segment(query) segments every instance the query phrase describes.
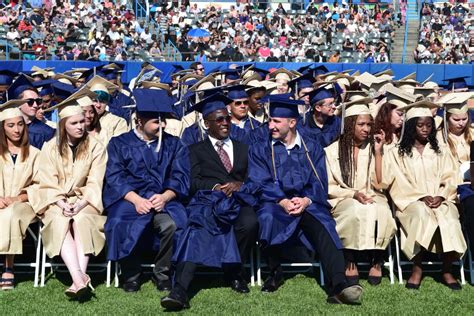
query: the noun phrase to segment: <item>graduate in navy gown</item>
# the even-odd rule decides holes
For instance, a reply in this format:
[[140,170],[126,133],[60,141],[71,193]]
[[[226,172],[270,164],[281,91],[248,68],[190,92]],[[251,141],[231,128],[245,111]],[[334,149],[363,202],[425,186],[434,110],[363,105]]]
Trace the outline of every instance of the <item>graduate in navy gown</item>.
[[227,88],[227,95],[233,102],[228,106],[232,120],[232,124],[242,129],[247,133],[257,128],[261,123],[249,116],[249,98],[247,93],[245,90],[246,86],[242,85],[235,85]]
[[323,86],[309,93],[309,97],[311,108],[309,112],[305,114],[305,118],[298,121],[298,129],[303,135],[316,140],[324,147],[326,147],[336,140],[340,134],[341,124],[341,119],[335,115],[336,105],[336,97],[334,94],[334,89],[329,89],[325,86]]
[[12,84],[7,91],[7,95],[8,99],[18,99],[25,100],[25,103],[18,107],[23,114],[28,127],[28,135],[30,144],[36,148],[41,149],[44,143],[50,140],[55,135],[55,130],[35,117],[42,104],[42,100],[37,90],[29,80],[22,73]]
[[335,228],[335,222],[330,214],[330,207],[327,201],[327,176],[325,168],[324,152],[321,146],[310,139],[301,135],[296,128],[298,116],[297,101],[290,100],[270,102],[270,116],[269,127],[272,139],[252,145],[249,151],[249,185],[254,187],[259,203],[257,214],[260,228],[259,238],[270,269],[270,275],[263,285],[262,292],[275,292],[283,282],[283,275],[280,264],[280,259],[283,252],[295,242],[300,241],[310,249],[318,253],[326,276],[329,282],[329,295],[328,302],[353,304],[359,302],[363,290],[359,285],[348,286],[345,274],[345,264],[342,245]]
[[239,293],[248,293],[249,290],[243,276],[242,263],[245,263],[251,250],[255,244],[258,230],[256,214],[252,206],[254,199],[241,191],[243,183],[247,177],[248,159],[248,146],[229,137],[230,122],[231,118],[226,106],[233,101],[220,93],[216,93],[195,105],[196,110],[202,113],[209,135],[207,139],[189,147],[192,167],[191,194],[194,196],[187,208],[189,217],[188,227],[181,236],[174,258],[177,263],[174,287],[170,294],[161,300],[161,305],[167,309],[181,309],[189,306],[187,291],[194,275],[197,264],[223,268],[225,280],[230,284],[231,289]]
[[164,90],[137,89],[133,93],[136,101],[137,128],[112,139],[108,146],[108,161],[104,183],[103,200],[107,215],[105,230],[108,247],[107,256],[109,260],[119,261],[124,280],[123,289],[131,293],[140,289],[141,255],[143,251],[150,252],[153,248],[157,253],[154,262],[153,280],[159,290],[171,289],[169,274],[174,241],[185,226],[187,221],[186,211],[181,202],[188,194],[190,183],[190,166],[188,149],[177,138],[163,132],[165,115],[172,112],[172,100]]

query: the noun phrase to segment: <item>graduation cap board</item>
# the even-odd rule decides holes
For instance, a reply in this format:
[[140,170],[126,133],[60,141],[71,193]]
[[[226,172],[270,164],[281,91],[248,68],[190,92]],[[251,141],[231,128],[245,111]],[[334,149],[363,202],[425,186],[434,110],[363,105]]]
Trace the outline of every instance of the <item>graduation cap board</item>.
[[21,111],[19,110],[18,106],[19,106],[25,102],[24,100],[16,100],[12,99],[0,105],[0,122],[17,117],[22,117],[23,115]]
[[29,80],[27,76],[21,73],[16,79],[9,87],[6,92],[7,99],[18,99],[21,93],[22,93],[27,90],[31,89],[35,90],[37,89],[33,86],[32,81]]
[[444,106],[447,112],[453,114],[463,114],[468,112],[469,108],[467,101],[470,99],[474,98],[474,92],[455,92],[453,93],[448,93],[438,100],[438,103]]
[[248,96],[246,90],[248,87],[249,86],[241,85],[234,85],[226,88],[228,97],[233,100],[248,99]]
[[413,118],[424,117],[432,117],[432,114],[431,109],[435,108],[439,108],[438,104],[432,102],[427,100],[422,100],[399,108],[400,110],[405,111],[406,111],[405,117],[405,121],[407,121]]
[[447,86],[447,90],[451,90],[453,91],[463,89],[468,89],[468,85],[465,79],[470,78],[470,76],[464,76],[454,75],[456,76],[445,78],[447,79],[443,80],[448,82]]
[[318,88],[314,90],[309,93],[310,104],[313,105],[318,102],[322,100],[327,99],[334,98],[334,95],[332,89],[327,89],[328,85],[327,83],[325,86],[321,86]]
[[222,109],[227,109],[227,105],[233,102],[233,100],[227,97],[223,94],[218,92],[204,99],[193,106],[193,110],[202,113],[203,117],[205,118],[210,114],[215,111]]
[[116,85],[111,83],[107,80],[97,75],[92,78],[92,79],[88,81],[85,85],[88,89],[94,92],[100,91],[105,93],[112,94],[113,92],[118,90],[120,88]]
[[83,113],[83,107],[88,106],[93,104],[93,99],[94,93],[87,88],[88,87],[83,87],[58,104],[43,111],[47,112],[52,111],[56,109],[58,110],[58,116],[59,120],[65,119],[65,118]]
[[304,104],[304,101],[300,100],[293,100],[286,97],[279,97],[276,94],[273,99],[270,95],[269,101],[270,105],[269,106],[269,113],[270,117],[279,118],[297,118],[300,116],[298,106]]
[[18,74],[14,72],[6,69],[4,70],[0,70],[0,85],[10,85],[13,81],[14,79],[17,75]]
[[387,101],[386,102],[394,105],[398,107],[399,108],[405,107],[409,104],[414,103],[416,100],[416,96],[405,91],[401,89],[397,88],[392,85],[388,85],[386,88],[386,97]]
[[171,89],[168,84],[166,84],[159,82],[146,81],[142,81],[139,86],[146,89],[160,89],[165,90],[169,92],[171,92]]
[[173,99],[166,90],[146,89],[138,88],[133,91],[133,95],[136,103],[136,112],[149,116],[155,116],[157,117],[161,114],[169,113],[173,113],[172,107],[174,103]]
[[282,80],[289,81],[295,77],[295,75],[286,69],[285,68],[281,68],[279,69],[274,71],[269,74],[269,78],[276,80]]

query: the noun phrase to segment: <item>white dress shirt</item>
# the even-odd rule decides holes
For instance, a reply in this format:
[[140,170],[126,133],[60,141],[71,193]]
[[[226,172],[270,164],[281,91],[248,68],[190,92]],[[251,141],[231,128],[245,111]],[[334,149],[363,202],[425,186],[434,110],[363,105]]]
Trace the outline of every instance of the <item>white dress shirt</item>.
[[[224,144],[222,148],[225,150],[229,157],[230,161],[233,167],[234,163],[233,144],[230,138],[226,138],[228,139],[222,140],[224,143]],[[210,136],[208,136],[213,146],[217,153],[218,148],[216,145],[216,144],[219,140],[216,139]]]
[[288,153],[289,155],[290,153],[290,152],[295,146],[299,146],[297,147],[300,148],[302,147],[302,140],[300,135],[299,132],[296,132],[296,135],[295,140],[293,144],[287,145],[282,142],[279,140],[272,140],[272,145],[274,145],[277,143],[281,143],[285,146]]

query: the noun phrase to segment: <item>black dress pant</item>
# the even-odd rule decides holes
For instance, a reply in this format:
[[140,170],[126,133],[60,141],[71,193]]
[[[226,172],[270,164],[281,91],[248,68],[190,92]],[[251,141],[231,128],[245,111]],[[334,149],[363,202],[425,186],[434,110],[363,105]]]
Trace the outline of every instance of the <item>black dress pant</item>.
[[[321,223],[310,214],[305,212],[301,215],[302,217],[299,226],[308,240],[316,250],[319,255],[323,270],[329,284],[328,284],[330,295],[340,293],[347,285],[345,274],[345,261],[343,251],[337,248],[330,235]],[[267,259],[269,267],[272,273],[274,273],[278,270],[281,270],[280,263],[281,254],[284,250],[283,246],[277,245],[279,246],[269,246],[263,249],[264,254]]]
[[462,202],[463,210],[463,225],[466,231],[470,246],[471,249],[474,249],[474,196],[471,196],[467,198]]
[[[160,248],[154,259],[155,266],[153,272],[156,279],[162,281],[168,280],[171,262],[171,258],[173,251],[173,239],[176,229],[176,225],[170,215],[165,213],[156,213],[153,218],[153,222],[152,222],[154,233],[157,234],[160,240]],[[134,249],[130,255],[124,258],[119,261],[122,275],[125,280],[133,280],[139,277],[142,270],[141,266],[142,262],[142,252],[139,245],[136,245]]]
[[[239,280],[243,279],[243,265],[247,260],[251,250],[256,242],[258,231],[258,223],[256,214],[253,208],[248,206],[241,207],[239,215],[234,224],[234,232],[238,246],[242,264],[224,264],[222,268],[224,273],[224,277],[226,281]],[[194,276],[197,265],[194,263],[186,261],[187,262],[179,262],[176,267],[175,284],[179,284],[184,290],[187,290]]]

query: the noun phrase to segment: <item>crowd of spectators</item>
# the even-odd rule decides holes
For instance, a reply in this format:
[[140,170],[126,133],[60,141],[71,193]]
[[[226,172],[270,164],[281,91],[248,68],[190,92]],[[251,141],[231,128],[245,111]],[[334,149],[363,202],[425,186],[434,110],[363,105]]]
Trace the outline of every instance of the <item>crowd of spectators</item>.
[[[286,61],[347,62],[389,62],[391,38],[401,20],[390,4],[382,8],[378,5],[354,5],[345,3],[332,5],[311,3],[305,11],[285,10],[281,3],[276,9],[250,6],[244,2],[238,2],[228,10],[213,6],[201,8],[196,4],[161,1],[152,6],[151,20],[137,19],[135,13],[122,2],[115,3],[108,0],[100,2],[88,1],[75,3],[42,1],[41,5],[32,7],[29,1],[20,5],[13,3],[0,9],[0,35],[3,47],[9,46],[10,58],[29,59],[122,61],[134,59],[145,60],[164,60],[163,49],[170,43],[172,48],[179,50],[184,60],[209,61]],[[191,37],[186,34],[193,28],[202,28],[209,33],[209,37]]]
[[416,63],[435,64],[465,64],[474,62],[474,20],[473,11],[468,4],[459,1],[456,3],[451,3],[447,2],[435,4],[424,3],[420,12],[421,18],[419,37],[419,41],[414,53]]
[[[206,61],[272,61],[361,62],[389,62],[391,39],[401,19],[390,5],[382,9],[377,4],[372,6],[340,4],[329,5],[311,3],[304,13],[285,10],[281,3],[276,9],[256,10],[249,6],[231,6],[230,10],[221,10],[213,6],[206,10],[201,10],[194,4],[186,13],[186,8],[182,7],[176,12],[157,12],[160,21],[167,17],[169,26],[162,30],[171,37],[171,33],[175,34],[178,47],[187,60]],[[186,32],[192,27],[203,28],[209,32],[210,36],[206,38],[186,38]],[[198,17],[193,21],[192,16]]]

